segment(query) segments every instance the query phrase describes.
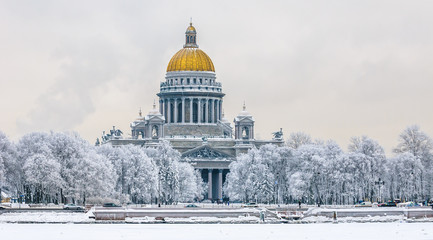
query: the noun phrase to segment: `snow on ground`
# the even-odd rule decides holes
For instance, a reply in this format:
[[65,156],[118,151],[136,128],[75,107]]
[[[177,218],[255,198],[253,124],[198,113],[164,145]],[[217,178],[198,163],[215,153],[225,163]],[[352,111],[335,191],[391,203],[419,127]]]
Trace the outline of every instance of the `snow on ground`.
[[77,223],[90,222],[94,222],[94,219],[90,219],[89,216],[94,214],[90,212],[86,213],[66,212],[15,212],[13,213],[6,213],[0,214],[0,223],[60,223]]
[[[223,218],[213,217],[200,217],[178,218],[169,218],[167,217],[163,219],[167,223],[259,223],[260,221],[261,220],[257,217],[253,216],[241,216],[236,218],[234,217],[227,217]],[[126,218],[125,222],[130,223],[143,223],[162,222],[159,220],[157,220],[153,217],[145,217],[143,218]]]
[[56,240],[60,239],[65,240],[85,240],[89,239],[120,240],[124,239],[133,240],[137,240],[150,239],[154,240],[165,239],[187,240],[204,239],[208,240],[221,239],[235,240],[246,239],[325,239],[352,239],[378,239],[385,240],[390,239],[394,240],[403,239],[433,239],[433,229],[430,223],[354,223],[332,224],[324,224],[209,224],[149,224],[145,225],[135,224],[0,224],[0,231],[2,238],[7,239],[16,238],[38,240]]

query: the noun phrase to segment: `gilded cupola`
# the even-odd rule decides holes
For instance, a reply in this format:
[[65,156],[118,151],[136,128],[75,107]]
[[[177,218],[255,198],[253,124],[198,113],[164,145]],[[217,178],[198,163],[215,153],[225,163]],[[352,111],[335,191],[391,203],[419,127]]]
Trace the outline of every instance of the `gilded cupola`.
[[211,59],[205,52],[201,50],[197,44],[197,32],[194,26],[190,23],[185,33],[185,43],[182,49],[177,52],[171,59],[169,63],[167,68],[167,72],[180,71],[208,71],[215,72],[215,69]]

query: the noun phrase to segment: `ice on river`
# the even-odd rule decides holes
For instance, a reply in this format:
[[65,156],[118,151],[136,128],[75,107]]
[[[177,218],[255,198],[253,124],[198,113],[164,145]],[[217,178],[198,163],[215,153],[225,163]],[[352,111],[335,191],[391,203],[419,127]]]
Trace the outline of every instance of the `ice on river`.
[[394,240],[399,239],[433,239],[433,229],[431,223],[397,223],[344,223],[334,224],[330,223],[314,224],[0,224],[0,233],[3,239],[60,240],[94,239],[115,240],[137,240],[150,239],[154,240],[163,239],[189,240],[200,239],[212,240],[215,239],[231,239],[235,240],[248,239],[275,239],[277,240],[288,239],[379,239],[383,240],[390,239]]

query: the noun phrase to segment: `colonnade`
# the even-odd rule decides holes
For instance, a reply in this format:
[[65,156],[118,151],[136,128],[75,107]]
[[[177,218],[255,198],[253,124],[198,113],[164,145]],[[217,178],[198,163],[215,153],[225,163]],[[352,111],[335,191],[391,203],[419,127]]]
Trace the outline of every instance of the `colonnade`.
[[223,180],[223,169],[217,169],[218,173],[218,177],[216,185],[217,191],[217,196],[213,196],[213,173],[214,169],[208,169],[208,199],[215,199],[222,200],[222,196]]
[[179,98],[166,98],[160,100],[160,111],[165,117],[167,123],[217,123],[222,117],[222,102],[221,98],[214,98],[208,97],[204,98],[184,97]]

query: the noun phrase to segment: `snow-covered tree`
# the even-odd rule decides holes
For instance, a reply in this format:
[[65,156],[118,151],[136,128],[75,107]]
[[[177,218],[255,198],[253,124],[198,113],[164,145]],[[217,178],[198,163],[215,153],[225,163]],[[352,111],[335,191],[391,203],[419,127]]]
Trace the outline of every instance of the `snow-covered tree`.
[[423,171],[423,167],[420,159],[412,155],[412,153],[407,152],[399,154],[394,158],[389,159],[388,164],[388,175],[387,179],[389,183],[388,188],[389,195],[391,199],[401,199],[406,201],[417,200],[421,193],[422,186],[422,182],[420,176]]
[[385,168],[386,158],[384,150],[377,142],[365,136],[360,137],[355,137],[351,139],[351,143],[349,146],[349,151],[353,153],[357,153],[357,155],[351,155],[355,159],[357,168],[354,173],[359,177],[358,181],[363,185],[357,190],[360,191],[363,199],[368,199],[372,201],[379,199],[379,189],[381,186],[379,183],[377,186],[376,182],[382,181],[385,173]]
[[53,158],[50,153],[44,154],[38,153],[33,155],[26,159],[23,168],[25,176],[25,180],[28,187],[31,192],[33,197],[32,201],[46,203],[50,202],[57,201],[56,195],[63,186],[64,182],[60,175],[60,171],[61,167],[58,161]]
[[293,156],[296,168],[297,169],[290,169],[289,176],[289,194],[293,194],[297,198],[311,203],[315,203],[319,204],[323,202],[323,193],[322,188],[324,177],[326,173],[325,162],[326,162],[324,145],[309,144],[302,145],[295,151]]
[[234,162],[230,166],[231,172],[227,175],[227,179],[224,188],[225,193],[233,200],[256,201],[269,203],[282,202],[286,191],[286,170],[289,158],[291,155],[291,150],[286,147],[280,147],[273,145],[265,145],[258,149],[253,148],[246,154],[242,155]]
[[400,134],[399,138],[399,142],[397,146],[394,150],[395,153],[404,153],[409,152],[414,156],[420,159],[425,167],[429,167],[432,163],[433,149],[433,140],[425,133],[420,130],[419,126],[414,125],[408,127]]
[[[14,180],[14,179],[19,177],[15,173],[18,167],[15,163],[14,159],[16,158],[15,146],[12,144],[4,133],[0,131],[0,193],[4,187],[8,187],[9,189],[18,187]],[[1,201],[1,195],[0,198]]]
[[393,151],[398,154],[404,153],[408,153],[412,154],[415,158],[419,159],[422,164],[423,168],[417,177],[420,179],[421,183],[419,196],[419,200],[429,200],[433,195],[433,141],[426,133],[422,132],[418,126],[415,125],[407,127],[400,135],[399,138],[399,143]]
[[296,149],[302,145],[308,144],[312,144],[312,140],[310,136],[307,134],[303,132],[294,132],[296,133],[291,133],[289,138],[287,141],[287,146],[291,148]]
[[[157,174],[158,178],[157,183],[157,194],[159,203],[172,204],[182,200],[183,201],[189,201],[201,193],[196,192],[201,190],[200,186],[195,186],[198,182],[192,166],[187,163],[188,165],[181,163],[181,156],[179,152],[171,147],[169,141],[162,141],[160,145],[155,149],[149,148],[146,150],[149,157],[153,159],[157,169]],[[192,198],[188,197],[184,194],[182,194],[182,190],[193,193]]]
[[[113,168],[110,162],[106,160],[96,153],[94,147],[84,140],[77,133],[31,133],[24,136],[20,139],[17,145],[17,157],[15,161],[16,168],[15,181],[21,184],[21,189],[17,189],[18,194],[26,193],[26,201],[34,201],[39,202],[43,200],[38,196],[50,196],[48,200],[64,202],[67,196],[70,200],[85,202],[85,197],[98,196],[102,197],[112,194],[114,187]],[[47,168],[52,170],[51,174],[47,174]]]
[[129,145],[129,146],[124,147],[127,157],[124,161],[124,165],[127,165],[124,177],[125,182],[128,192],[131,196],[132,202],[139,203],[150,203],[152,199],[157,193],[157,183],[158,179],[156,166],[152,160],[144,153],[143,148],[137,146],[133,146]]
[[251,192],[250,187],[245,181],[250,173],[250,169],[251,165],[250,155],[244,154],[238,157],[237,157],[236,161],[232,162],[229,166],[230,170],[226,177],[226,181],[224,187],[224,191],[226,195],[230,197],[231,200],[241,200],[246,202],[252,200],[250,192]]
[[185,162],[179,162],[179,167],[178,165],[179,171],[179,196],[178,201],[185,202],[189,202],[195,200],[200,200],[202,197],[204,191],[203,184],[199,171],[195,171],[193,167],[189,163]]

